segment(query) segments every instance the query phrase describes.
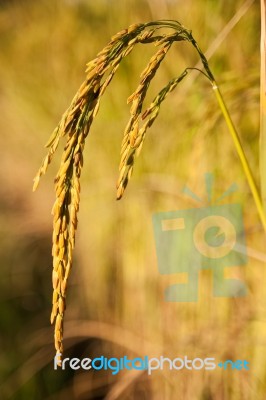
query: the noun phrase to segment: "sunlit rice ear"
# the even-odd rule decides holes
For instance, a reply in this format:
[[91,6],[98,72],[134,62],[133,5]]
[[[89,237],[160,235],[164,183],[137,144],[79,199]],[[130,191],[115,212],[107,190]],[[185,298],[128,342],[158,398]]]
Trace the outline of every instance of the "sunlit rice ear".
[[[217,99],[233,138],[259,212],[262,221],[266,229],[266,221],[257,189],[235,129],[205,57],[191,33],[177,21],[163,20],[140,24],[134,24],[113,36],[110,41],[87,66],[86,77],[47,143],[48,153],[44,159],[34,181],[33,191],[38,187],[41,176],[45,174],[61,140],[65,138],[66,143],[62,155],[60,167],[55,179],[55,187],[56,199],[52,210],[53,220],[53,243],[52,247],[53,265],[52,279],[53,293],[51,321],[54,325],[54,341],[57,354],[63,354],[63,328],[66,305],[66,294],[70,271],[72,267],[73,253],[75,242],[75,235],[78,223],[78,215],[80,199],[80,178],[83,165],[83,155],[85,142],[98,111],[102,97],[117,71],[122,60],[132,51],[136,44],[155,44],[157,50],[140,76],[140,82],[136,90],[127,100],[131,104],[129,121],[124,132],[121,149],[120,173],[117,185],[117,200],[122,197],[131,176],[135,160],[141,149],[148,129],[155,121],[159,113],[161,104],[165,99],[176,87],[188,73],[189,68],[185,69],[183,73],[169,82],[157,95],[147,109],[143,112],[143,105],[149,86],[174,42],[185,41],[191,43],[196,50],[202,62],[204,74],[209,80],[214,88]],[[172,29],[171,33],[164,34],[160,33],[162,28]]]

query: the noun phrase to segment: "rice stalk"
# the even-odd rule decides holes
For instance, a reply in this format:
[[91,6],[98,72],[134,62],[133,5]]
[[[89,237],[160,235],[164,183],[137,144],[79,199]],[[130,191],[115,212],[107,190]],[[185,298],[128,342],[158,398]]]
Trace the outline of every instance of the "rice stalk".
[[[191,43],[198,53],[204,69],[203,73],[209,80],[214,89],[220,107],[232,136],[265,229],[266,225],[260,198],[237,134],[225,105],[221,94],[204,55],[190,32],[177,21],[165,20],[139,24],[134,24],[113,36],[110,41],[87,66],[86,77],[47,143],[48,152],[34,180],[33,191],[37,188],[41,177],[46,171],[58,147],[60,140],[65,137],[66,142],[61,160],[60,167],[55,179],[55,188],[56,198],[52,209],[53,221],[53,238],[52,242],[53,270],[52,274],[53,292],[51,322],[54,326],[54,338],[55,348],[58,355],[63,353],[63,324],[66,305],[66,292],[69,276],[72,266],[73,251],[75,244],[75,234],[78,223],[78,215],[80,199],[80,178],[83,165],[83,154],[86,138],[99,109],[102,96],[112,80],[121,62],[133,49],[136,44],[147,44],[152,43],[159,48],[150,60],[147,66],[142,73],[140,82],[136,90],[127,101],[131,103],[130,118],[125,130],[121,151],[120,173],[117,185],[117,199],[121,198],[132,173],[136,155],[140,152],[148,128],[152,126],[159,113],[160,106],[165,99],[183,79],[191,68],[186,68],[180,76],[171,80],[158,94],[147,109],[143,112],[143,104],[150,84],[161,64],[174,42],[185,41]],[[175,32],[164,34],[158,33],[161,28],[171,29]]]

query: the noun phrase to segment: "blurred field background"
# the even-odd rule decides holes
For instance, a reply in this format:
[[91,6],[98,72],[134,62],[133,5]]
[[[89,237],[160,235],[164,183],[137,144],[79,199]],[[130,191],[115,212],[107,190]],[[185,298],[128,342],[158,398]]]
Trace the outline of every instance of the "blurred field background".
[[[38,0],[0,1],[0,120],[1,138],[0,177],[0,233],[1,239],[0,278],[0,399],[31,399],[113,399],[258,400],[266,399],[266,352],[265,237],[246,181],[230,137],[209,84],[204,77],[191,73],[167,99],[156,122],[148,133],[141,155],[137,160],[132,178],[122,200],[115,201],[115,185],[118,174],[119,154],[123,131],[129,117],[126,99],[137,87],[140,75],[154,51],[153,44],[136,48],[121,65],[101,104],[100,110],[87,141],[82,179],[81,201],[74,264],[68,289],[65,331],[65,357],[127,356],[174,357],[214,357],[218,360],[245,359],[250,362],[250,371],[156,371],[149,377],[145,371],[123,371],[114,376],[109,372],[53,371],[53,327],[49,325],[51,296],[51,245],[52,223],[51,210],[54,199],[53,180],[60,162],[58,154],[36,193],[32,194],[32,180],[45,154],[44,145],[84,78],[85,64],[96,55],[115,33],[133,23],[159,19],[176,19],[192,30],[203,51],[213,47],[220,33],[243,5],[245,1],[209,0],[97,0]],[[239,277],[247,283],[248,295],[243,298],[214,298],[212,292],[212,274],[206,270],[200,273],[199,301],[195,303],[169,303],[164,301],[164,290],[170,284],[181,282],[178,276],[159,275],[151,216],[156,212],[176,210],[201,206],[181,192],[186,184],[201,197],[206,198],[204,175],[207,171],[215,174],[214,194],[217,198],[235,181],[239,190],[225,199],[225,203],[237,202],[243,205],[246,239],[250,254],[245,268],[228,268],[228,277]],[[238,130],[256,179],[259,185],[259,82],[260,66],[259,43],[260,11],[258,1],[249,1],[243,16],[222,40],[211,59],[210,64]],[[150,88],[149,100],[165,84],[187,66],[194,66],[198,61],[195,52],[185,43],[174,45]]]

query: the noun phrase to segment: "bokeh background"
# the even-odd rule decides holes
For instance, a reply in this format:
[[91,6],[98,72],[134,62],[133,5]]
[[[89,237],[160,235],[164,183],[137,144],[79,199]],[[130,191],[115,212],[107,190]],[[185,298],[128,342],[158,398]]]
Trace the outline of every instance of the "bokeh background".
[[[81,203],[73,269],[68,289],[65,329],[65,357],[127,356],[214,357],[218,360],[245,359],[250,362],[250,371],[223,370],[207,371],[156,371],[149,377],[145,371],[123,371],[114,376],[110,371],[53,371],[53,328],[49,323],[51,304],[51,246],[52,224],[51,210],[54,199],[53,180],[60,163],[60,149],[36,193],[32,194],[32,180],[45,154],[44,145],[84,78],[85,64],[96,55],[116,32],[133,23],[159,19],[176,19],[192,30],[203,51],[211,51],[210,65],[217,80],[238,131],[256,180],[259,186],[259,54],[260,14],[259,1],[229,0],[53,0],[1,0],[0,5],[0,111],[1,148],[0,167],[0,399],[115,399],[254,400],[266,398],[266,352],[265,237],[246,181],[230,137],[208,81],[203,77],[192,72],[168,98],[162,106],[160,115],[148,134],[141,154],[136,163],[131,181],[122,200],[115,201],[115,185],[118,174],[119,154],[123,131],[129,117],[129,107],[125,100],[137,87],[140,75],[154,51],[153,45],[138,46],[121,65],[115,78],[104,96],[100,110],[87,141],[82,179]],[[244,298],[215,298],[212,292],[212,275],[210,271],[200,271],[199,298],[195,303],[174,303],[163,300],[166,286],[182,281],[178,275],[159,275],[152,221],[154,212],[186,209],[202,206],[182,192],[184,185],[206,200],[204,177],[205,172],[213,172],[215,177],[214,193],[217,198],[235,181],[239,190],[227,197],[225,203],[240,203],[243,207],[246,239],[249,256],[247,266],[229,268],[226,275],[244,280],[249,291]],[[194,50],[184,43],[174,45],[149,90],[148,101],[165,84],[187,66],[195,66],[198,60]]]

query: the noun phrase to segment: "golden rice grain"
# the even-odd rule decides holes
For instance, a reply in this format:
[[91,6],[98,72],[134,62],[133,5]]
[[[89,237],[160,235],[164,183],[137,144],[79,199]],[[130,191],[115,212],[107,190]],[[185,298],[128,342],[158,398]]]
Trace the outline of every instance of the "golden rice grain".
[[[187,70],[177,78],[170,81],[168,85],[162,89],[147,109],[143,112],[143,103],[150,84],[172,44],[177,41],[185,40],[191,43],[197,50],[209,79],[213,79],[206,60],[190,32],[177,21],[163,20],[141,24],[134,24],[112,36],[111,40],[86,66],[86,77],[47,143],[48,153],[44,159],[34,179],[33,191],[37,188],[41,177],[45,173],[62,138],[66,136],[66,143],[63,153],[60,167],[55,179],[55,188],[56,198],[52,209],[53,221],[53,242],[52,246],[53,266],[52,278],[53,290],[51,321],[54,325],[54,341],[57,354],[63,353],[63,331],[64,315],[66,307],[66,291],[69,275],[72,267],[73,251],[75,243],[75,234],[78,223],[77,213],[78,214],[80,198],[80,177],[83,165],[83,152],[86,138],[99,109],[102,96],[112,80],[121,62],[133,49],[137,43],[153,43],[160,48],[152,57],[140,77],[140,82],[136,90],[128,99],[128,103],[132,102],[130,110],[130,118],[124,132],[121,149],[120,173],[117,185],[117,199],[121,198],[132,173],[135,159],[143,145],[147,129],[152,125],[159,113],[160,105],[166,97],[187,74]],[[169,28],[175,31],[170,34],[159,35],[158,31],[163,28]]]

